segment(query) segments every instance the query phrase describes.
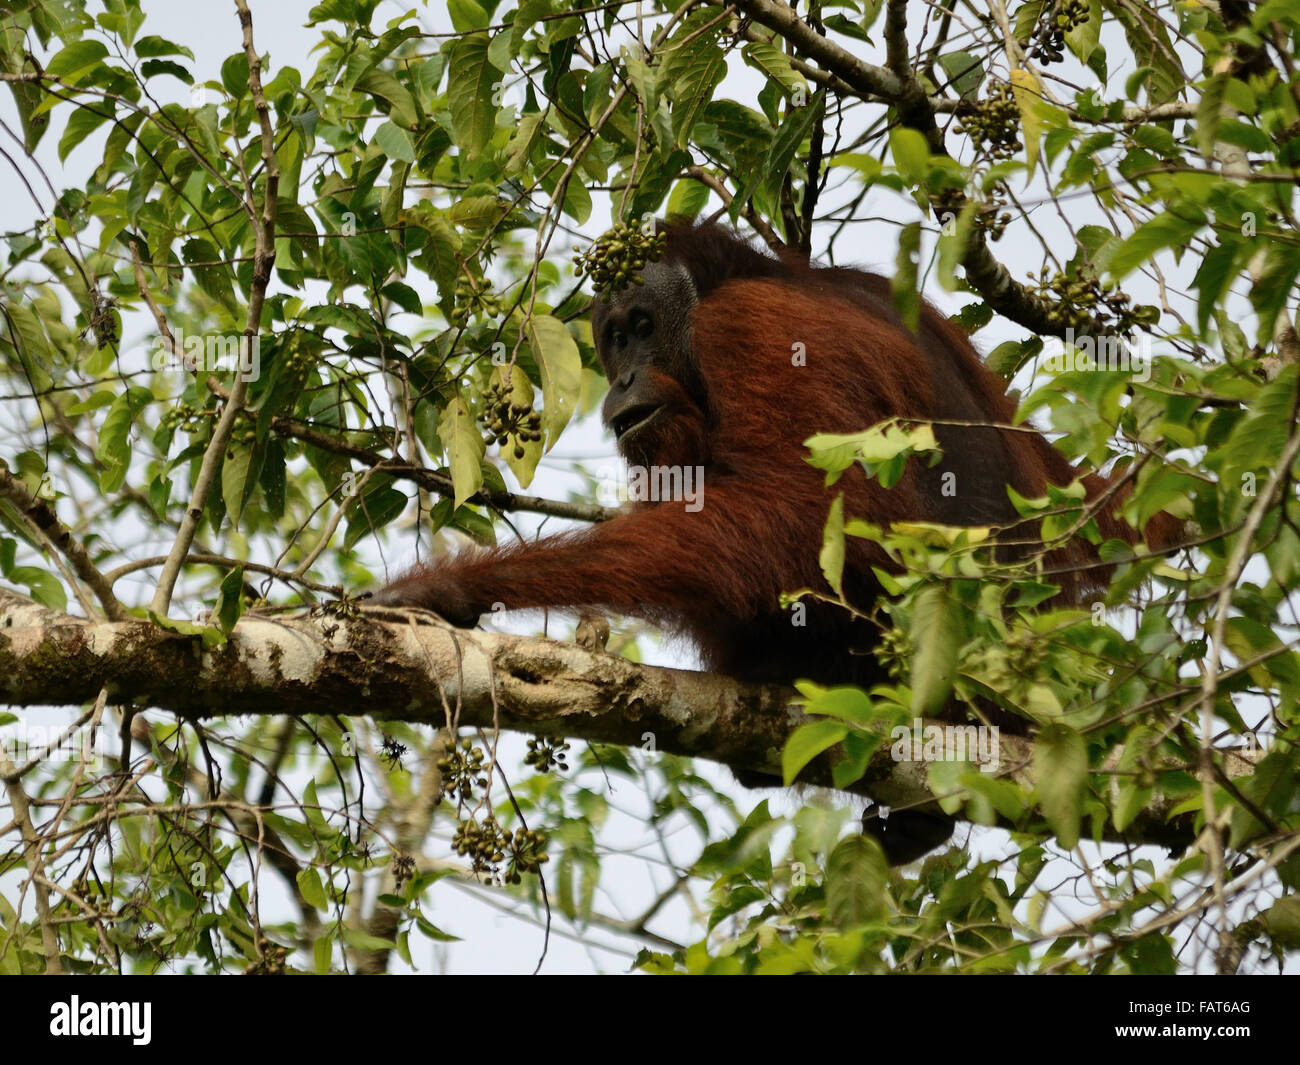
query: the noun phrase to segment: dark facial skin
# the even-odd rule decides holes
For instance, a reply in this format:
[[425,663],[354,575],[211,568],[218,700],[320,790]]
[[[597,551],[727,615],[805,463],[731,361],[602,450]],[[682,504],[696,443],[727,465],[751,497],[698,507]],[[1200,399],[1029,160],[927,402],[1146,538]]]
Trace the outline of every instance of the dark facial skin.
[[707,404],[706,393],[691,354],[690,316],[698,301],[694,283],[683,265],[671,263],[650,263],[642,272],[643,284],[624,289],[608,301],[598,300],[592,310],[592,329],[598,355],[610,385],[602,410],[603,421],[614,433],[621,453],[633,465],[705,464],[707,457],[698,441],[683,440],[662,432],[676,420],[680,429],[683,416],[703,426]]

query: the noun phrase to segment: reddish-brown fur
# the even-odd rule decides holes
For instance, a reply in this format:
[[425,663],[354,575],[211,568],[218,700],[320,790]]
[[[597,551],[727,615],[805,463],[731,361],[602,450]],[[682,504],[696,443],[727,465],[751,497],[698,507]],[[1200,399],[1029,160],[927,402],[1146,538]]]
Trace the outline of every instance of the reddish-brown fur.
[[[816,432],[853,433],[891,416],[1011,424],[1015,411],[1000,379],[985,367],[964,335],[927,305],[918,337],[902,327],[890,301],[888,281],[859,271],[815,268],[762,255],[716,227],[669,227],[668,261],[688,268],[700,297],[691,317],[691,356],[706,390],[703,410],[671,379],[661,382],[672,393],[671,414],[650,430],[650,453],[637,459],[663,465],[703,465],[707,471],[702,509],[692,514],[681,501],[645,505],[591,528],[421,566],[380,593],[383,602],[426,606],[463,625],[492,608],[587,607],[643,617],[693,638],[707,668],[749,679],[786,681],[803,676],[827,682],[868,682],[879,675],[871,654],[875,631],[835,607],[809,601],[806,625],[797,628],[779,604],[780,593],[802,588],[826,589],[817,558],[833,493],[845,494],[845,513],[883,525],[902,519],[964,524],[1016,524],[1004,485],[1026,496],[1041,496],[1047,483],[1066,484],[1077,472],[1039,434],[984,428],[939,428],[944,460],[936,469],[912,459],[901,481],[888,491],[854,467],[829,491],[820,472],[806,463],[803,441]],[[865,608],[880,592],[870,567],[891,565],[878,547],[850,537],[844,591]],[[1097,559],[1090,545],[1078,544],[1049,558],[1049,565],[1063,569]],[[1104,535],[1134,542],[1136,535],[1106,508],[1097,519]],[[1055,578],[1070,599],[1090,580],[1065,571]],[[1091,500],[1105,493],[1108,482],[1094,476],[1084,479]],[[957,497],[939,492],[944,471],[957,473]],[[804,345],[806,366],[791,364],[795,344]],[[1021,523],[1012,539],[1029,538],[1033,530]],[[1159,539],[1172,532],[1162,515]]]

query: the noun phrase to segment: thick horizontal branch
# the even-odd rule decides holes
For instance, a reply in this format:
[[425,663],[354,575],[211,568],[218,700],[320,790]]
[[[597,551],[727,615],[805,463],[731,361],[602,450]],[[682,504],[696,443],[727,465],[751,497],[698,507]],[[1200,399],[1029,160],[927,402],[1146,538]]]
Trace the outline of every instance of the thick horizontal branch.
[[[347,615],[324,611],[290,617],[244,616],[222,646],[205,648],[199,638],[168,632],[146,621],[93,622],[47,609],[0,588],[0,705],[29,706],[83,704],[107,687],[110,701],[160,708],[190,720],[232,715],[356,715],[428,725],[479,726],[650,749],[711,760],[736,769],[779,775],[782,748],[792,731],[807,720],[795,703],[795,692],[783,686],[746,684],[708,673],[648,666],[552,640],[451,629],[429,616],[373,608]],[[925,762],[894,761],[887,743],[872,759],[863,778],[846,789],[894,808],[931,802]],[[1157,798],[1118,840],[1180,847],[1194,839],[1190,815],[1166,821],[1169,803]],[[1032,788],[1033,742],[1020,736],[1000,736],[998,772]],[[830,762],[823,759],[810,765],[800,782],[830,787]],[[1232,774],[1248,773],[1251,765],[1239,759]]]

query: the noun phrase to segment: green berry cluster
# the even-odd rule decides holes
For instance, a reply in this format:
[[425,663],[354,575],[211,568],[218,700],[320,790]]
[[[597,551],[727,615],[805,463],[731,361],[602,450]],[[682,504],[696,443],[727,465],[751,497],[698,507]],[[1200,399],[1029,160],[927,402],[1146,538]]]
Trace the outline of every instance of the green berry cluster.
[[989,96],[982,100],[966,105],[960,113],[958,132],[968,134],[984,154],[994,159],[1010,158],[1024,147],[1020,139],[1020,111],[1009,85],[998,82],[991,86]]
[[244,968],[243,975],[281,975],[285,974],[288,949],[271,941],[267,937],[263,936],[258,939],[259,957]]
[[879,642],[874,652],[879,662],[883,665],[891,678],[901,679],[907,676],[913,653],[913,647],[909,635],[905,630],[895,627],[882,627]]
[[462,327],[467,324],[472,314],[478,313],[486,317],[493,318],[500,316],[504,310],[502,302],[492,291],[486,280],[476,280],[461,274],[456,280],[454,296],[454,305],[450,316],[451,324]]
[[[973,219],[974,228],[995,241],[1000,238],[1011,220],[1011,213],[999,210],[1007,205],[1006,184],[999,182],[990,190],[986,191],[984,199],[977,204],[978,208]],[[945,189],[933,196],[934,207],[941,218],[949,212],[954,215],[959,214],[966,202],[964,194],[959,189]]]
[[484,425],[487,431],[488,443],[496,443],[504,446],[511,437],[514,441],[513,450],[516,459],[523,459],[527,442],[540,442],[542,438],[540,413],[535,412],[531,404],[518,404],[513,401],[511,387],[504,382],[497,381],[489,384],[484,396],[485,402]]
[[992,189],[986,191],[986,198],[980,205],[974,219],[975,227],[986,234],[991,241],[998,241],[1003,234],[1012,217],[1010,213],[1000,210],[1007,205],[1006,184],[998,182]]
[[643,279],[638,272],[649,262],[660,259],[666,247],[667,235],[662,233],[647,234],[641,227],[618,223],[586,250],[573,258],[578,276],[588,275],[597,294],[606,299],[630,285],[640,285]]
[[101,350],[117,343],[119,339],[118,320],[115,314],[116,301],[97,292],[93,292],[94,302],[88,325],[96,338],[97,349]]
[[[457,854],[470,858],[472,871],[476,873],[486,873],[491,879],[510,884],[520,884],[524,873],[539,873],[541,865],[550,857],[545,853],[546,837],[539,831],[519,828],[512,834],[501,826],[495,818],[489,815],[481,822],[466,820],[460,823],[453,838],[453,846]],[[500,873],[500,864],[506,863],[506,873]]]
[[511,835],[489,814],[481,823],[470,819],[460,822],[452,840],[453,848],[457,854],[470,858],[473,872],[495,874],[497,865],[505,859],[506,851],[511,841]]
[[1055,4],[1045,9],[1040,20],[1035,44],[1029,55],[1045,65],[1062,61],[1065,45],[1065,34],[1088,21],[1090,16],[1088,0],[1058,0]]
[[481,790],[486,789],[488,783],[484,771],[486,757],[482,748],[475,746],[467,738],[462,740],[459,747],[454,747],[437,764],[442,777],[442,788],[444,795],[455,798],[459,802],[464,802],[472,798],[476,789]]
[[524,873],[540,873],[540,866],[550,858],[545,851],[547,840],[542,832],[536,830],[517,828],[508,845],[509,863],[503,879],[508,884],[520,884]]
[[312,368],[315,360],[311,352],[294,344],[284,355],[285,371],[292,376],[305,378]]
[[1047,641],[1042,640],[1037,634],[1026,628],[1012,630],[1006,642],[1008,657],[1014,671],[1023,676],[1032,675],[1047,656]]
[[192,434],[208,431],[219,412],[215,409],[199,407],[189,403],[181,403],[162,414],[161,427],[165,430],[174,433],[179,430]]
[[[1061,328],[1072,327],[1077,331],[1086,331],[1101,323],[1109,330],[1125,333],[1152,320],[1149,309],[1145,307],[1131,307],[1129,297],[1120,291],[1113,279],[1102,282],[1090,267],[1082,265],[1067,272],[1057,271],[1049,275],[1048,267],[1043,267],[1036,281],[1036,290],[1052,304],[1047,313],[1048,321]],[[1027,275],[1034,281],[1032,272]]]
[[531,738],[527,742],[528,752],[525,757],[525,764],[532,766],[540,773],[547,773],[552,771],[567,772],[568,766],[565,760],[565,755],[571,745],[567,742],[539,736]]

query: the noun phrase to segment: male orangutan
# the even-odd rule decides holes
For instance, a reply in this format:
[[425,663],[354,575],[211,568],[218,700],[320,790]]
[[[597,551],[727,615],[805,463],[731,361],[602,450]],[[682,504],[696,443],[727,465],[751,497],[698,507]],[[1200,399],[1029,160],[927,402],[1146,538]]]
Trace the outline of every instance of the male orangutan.
[[[923,307],[918,333],[906,330],[894,308],[887,279],[853,269],[816,267],[763,254],[720,226],[669,223],[664,257],[642,270],[643,282],[596,303],[591,322],[596,348],[610,385],[602,415],[632,467],[704,469],[703,499],[649,502],[591,528],[421,565],[376,594],[379,605],[427,607],[456,625],[470,626],[496,602],[508,608],[587,608],[638,616],[694,639],[707,669],[746,680],[869,685],[883,676],[871,652],[876,628],[833,604],[807,599],[801,626],[779,604],[782,591],[826,588],[818,557],[832,493],[805,459],[804,440],[815,432],[854,433],[891,416],[981,425],[937,425],[942,462],[911,461],[899,482],[889,489],[853,468],[834,487],[845,494],[845,513],[883,526],[902,520],[1003,527],[1019,523],[1006,486],[1027,497],[1043,496],[1046,483],[1067,484],[1078,474],[1039,434],[987,426],[1013,424],[1014,408],[1001,379],[984,366],[964,334],[930,306]],[[872,826],[893,861],[905,860],[943,841],[952,825],[944,818],[908,810],[890,817],[888,834]],[[881,592],[871,567],[893,565],[876,544],[849,537],[842,587],[849,601],[867,609]],[[1054,554],[1064,597],[1077,598],[1084,582],[1069,564],[1097,561],[1089,545],[1077,544]],[[1103,535],[1134,542],[1136,534],[1103,506],[1096,518]],[[1107,490],[1105,479],[1085,477],[1090,500]],[[1020,522],[1010,540],[1031,538],[1032,527]]]

